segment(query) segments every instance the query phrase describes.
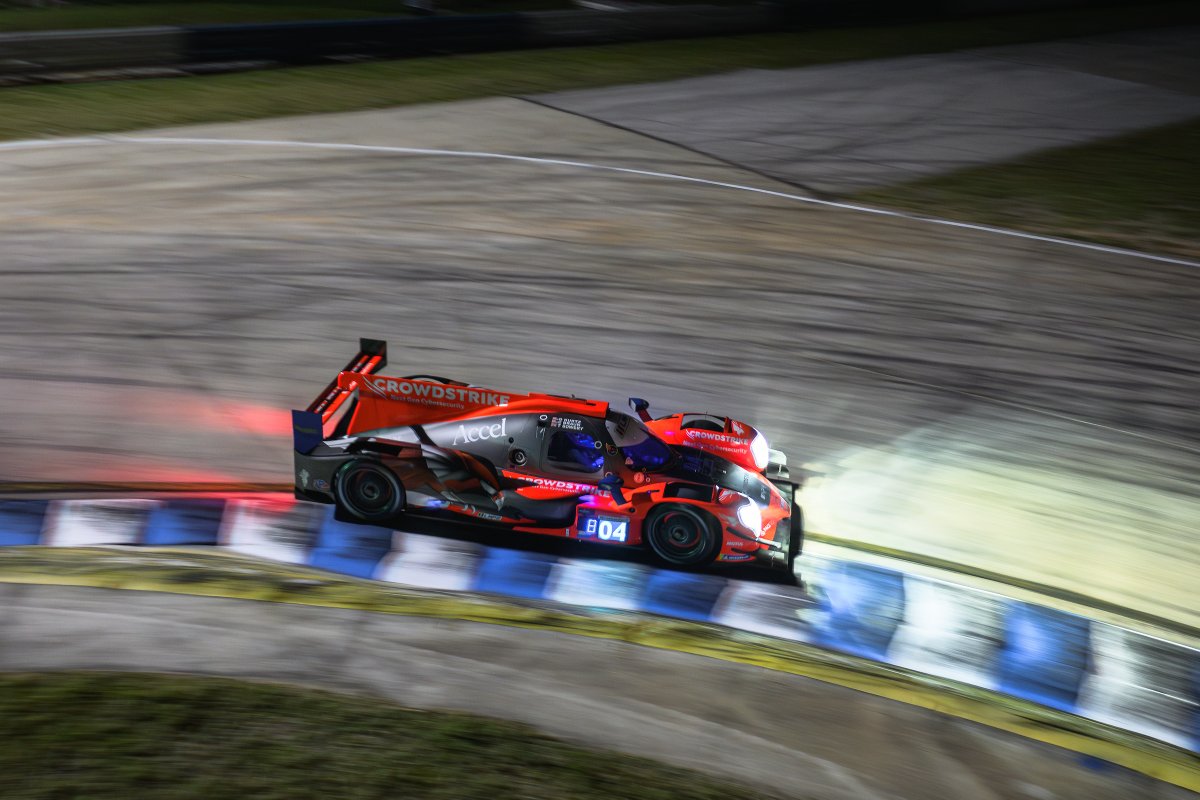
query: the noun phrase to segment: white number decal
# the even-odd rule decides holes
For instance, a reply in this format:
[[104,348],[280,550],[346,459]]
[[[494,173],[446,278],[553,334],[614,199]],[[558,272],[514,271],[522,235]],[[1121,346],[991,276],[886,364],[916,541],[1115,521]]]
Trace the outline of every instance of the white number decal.
[[598,537],[603,540],[610,540],[622,542],[626,541],[626,535],[627,523],[623,521],[617,523],[607,520],[601,520],[598,527]]

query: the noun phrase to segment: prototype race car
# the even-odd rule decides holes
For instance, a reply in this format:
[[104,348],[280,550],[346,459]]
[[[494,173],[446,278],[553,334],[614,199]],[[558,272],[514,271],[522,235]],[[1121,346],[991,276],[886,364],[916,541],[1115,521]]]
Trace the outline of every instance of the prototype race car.
[[612,410],[606,402],[538,393],[514,394],[429,375],[390,377],[377,374],[386,364],[386,342],[362,339],[359,352],[305,411],[293,411],[296,497],[336,505],[338,518],[378,525],[395,524],[406,514],[453,515],[514,530],[619,545],[649,547],[664,563],[694,568],[714,562],[753,562],[790,572],[803,543],[802,515],[794,497],[800,485],[790,480],[785,461],[752,426],[722,416],[684,413],[652,419],[645,400],[629,399],[636,416]]

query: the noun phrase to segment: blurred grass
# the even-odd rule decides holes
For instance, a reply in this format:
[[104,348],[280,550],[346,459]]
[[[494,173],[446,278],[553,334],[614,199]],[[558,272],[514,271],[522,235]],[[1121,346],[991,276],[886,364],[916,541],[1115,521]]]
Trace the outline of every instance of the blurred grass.
[[1084,145],[1047,150],[1016,161],[968,169],[903,185],[863,192],[854,198],[862,202],[1041,233],[1085,239],[1117,246],[1200,258],[1200,118],[1186,122]]
[[640,800],[750,798],[764,795],[679,768],[617,753],[588,751],[550,738],[522,725],[458,713],[426,712],[399,708],[376,699],[221,679],[144,674],[67,673],[0,676],[0,797],[16,799],[86,798],[96,800],[133,798],[227,800],[313,800],[418,797],[433,800],[578,799],[619,797]]
[[201,77],[107,82],[0,89],[0,139],[118,131],[149,127],[352,110],[655,81],[750,68],[771,69],[1041,40],[1200,19],[1200,4],[1173,2],[1088,10],[1087,14],[1063,11],[915,25],[827,30],[457,56],[272,70]]

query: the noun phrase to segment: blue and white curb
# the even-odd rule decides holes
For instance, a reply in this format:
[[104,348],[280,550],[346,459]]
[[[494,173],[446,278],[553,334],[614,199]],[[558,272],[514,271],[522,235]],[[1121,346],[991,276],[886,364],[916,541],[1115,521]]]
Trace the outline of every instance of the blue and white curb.
[[805,558],[802,571],[810,590],[658,569],[634,563],[568,558],[486,546],[477,543],[337,522],[329,506],[256,499],[0,501],[0,546],[217,546],[242,554],[418,588],[489,593],[597,608],[644,612],[721,625],[850,654],[1018,697],[1200,752],[1200,651],[1086,617],[880,566],[833,559]]

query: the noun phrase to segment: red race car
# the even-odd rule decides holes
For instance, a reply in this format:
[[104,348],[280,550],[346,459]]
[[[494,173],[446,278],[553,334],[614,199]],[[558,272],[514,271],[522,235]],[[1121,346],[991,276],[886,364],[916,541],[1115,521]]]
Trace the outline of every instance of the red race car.
[[764,436],[748,424],[724,417],[687,413],[651,418],[645,400],[629,399],[636,416],[612,410],[607,402],[536,393],[517,394],[426,375],[390,377],[377,374],[386,364],[386,342],[362,339],[359,352],[306,410],[293,412],[296,497],[336,505],[339,518],[376,525],[395,524],[406,514],[453,515],[514,530],[626,546],[648,546],[664,563],[694,568],[714,562],[756,562],[791,573],[803,541],[802,513],[794,498],[800,484],[790,480],[783,455],[770,450]]

